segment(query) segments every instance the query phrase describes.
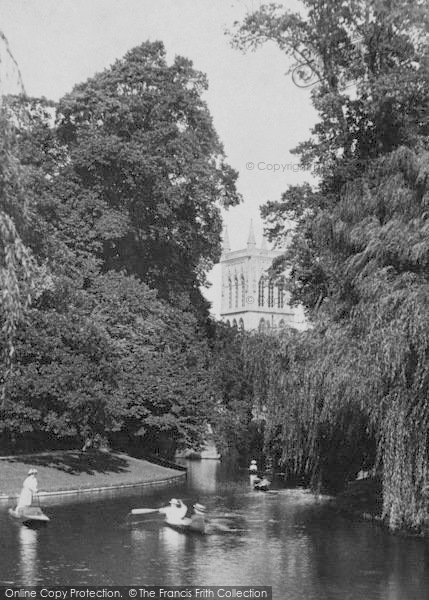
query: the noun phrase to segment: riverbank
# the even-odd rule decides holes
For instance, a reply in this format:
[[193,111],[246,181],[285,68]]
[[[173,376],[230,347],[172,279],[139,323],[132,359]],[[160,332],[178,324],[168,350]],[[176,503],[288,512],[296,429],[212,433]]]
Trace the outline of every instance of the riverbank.
[[398,528],[394,530],[390,529],[388,524],[382,515],[383,507],[382,483],[380,477],[370,477],[365,479],[359,480],[349,483],[346,489],[333,500],[332,506],[337,510],[345,514],[369,521],[377,523],[385,527],[392,533],[399,534],[405,536],[429,538],[429,521],[418,529],[407,527]]
[[382,507],[383,503],[382,492],[382,485],[380,479],[371,477],[350,482],[344,491],[335,498],[334,502],[334,506],[342,512],[357,516],[366,520],[382,522]]
[[186,476],[184,472],[141,459],[137,459],[121,453],[94,451],[89,452],[73,451],[56,451],[38,454],[0,457],[0,499],[15,499],[30,468],[36,468],[38,472],[37,476],[41,495],[55,495],[90,492],[129,487],[160,484],[169,480],[173,481]]

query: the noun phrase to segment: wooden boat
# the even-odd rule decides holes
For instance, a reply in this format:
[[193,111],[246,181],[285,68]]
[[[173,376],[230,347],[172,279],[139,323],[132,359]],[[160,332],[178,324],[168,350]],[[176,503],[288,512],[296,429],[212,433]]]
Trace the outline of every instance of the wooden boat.
[[184,533],[190,533],[205,534],[205,528],[196,527],[193,523],[191,518],[186,518],[177,520],[169,519],[165,519],[164,523],[171,528],[177,531]]
[[9,515],[25,524],[39,524],[46,523],[50,521],[49,517],[43,513],[40,507],[30,507],[32,506],[18,510],[9,508]]

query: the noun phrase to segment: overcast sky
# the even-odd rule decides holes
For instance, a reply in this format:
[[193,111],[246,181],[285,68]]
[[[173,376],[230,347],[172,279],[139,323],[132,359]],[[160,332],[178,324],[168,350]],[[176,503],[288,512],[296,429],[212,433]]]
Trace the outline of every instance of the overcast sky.
[[[228,227],[232,250],[245,246],[250,218],[254,221],[258,245],[263,232],[258,207],[266,201],[278,199],[288,186],[311,178],[306,174],[292,171],[298,158],[289,152],[299,142],[307,139],[316,117],[310,103],[309,89],[296,88],[287,72],[289,60],[272,44],[254,53],[244,54],[231,48],[229,38],[224,32],[236,20],[241,20],[247,12],[257,8],[263,3],[258,0],[0,0],[0,28],[7,37],[12,51],[20,67],[27,93],[56,100],[78,83],[107,67],[133,47],[147,40],[163,40],[170,61],[178,54],[191,59],[195,67],[208,75],[209,85],[206,99],[229,162],[240,174],[238,187],[244,198],[242,205],[225,212],[224,219]],[[213,285],[205,294],[213,303],[213,313],[218,314],[220,295],[220,269],[216,266],[209,278]],[[279,2],[292,9],[300,5],[296,0]],[[274,172],[273,164],[284,165]],[[253,163],[254,169],[248,169],[248,163]]]

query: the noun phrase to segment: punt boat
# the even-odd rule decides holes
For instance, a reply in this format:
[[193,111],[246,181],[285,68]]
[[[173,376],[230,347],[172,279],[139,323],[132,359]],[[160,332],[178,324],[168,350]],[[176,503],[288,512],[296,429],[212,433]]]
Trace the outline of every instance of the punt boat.
[[50,520],[48,516],[44,514],[40,507],[34,507],[30,506],[19,510],[13,509],[10,508],[8,512],[10,516],[24,524],[40,524],[49,522]]

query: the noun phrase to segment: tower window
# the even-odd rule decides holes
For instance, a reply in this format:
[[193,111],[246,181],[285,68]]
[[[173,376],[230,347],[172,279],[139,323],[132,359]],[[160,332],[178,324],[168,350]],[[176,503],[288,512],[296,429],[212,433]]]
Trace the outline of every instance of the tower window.
[[239,286],[238,279],[239,278],[235,277],[235,307],[238,307],[239,297]]
[[266,327],[265,326],[265,320],[262,318],[261,317],[259,324],[259,332],[264,332]]
[[242,331],[244,331],[244,322],[242,318],[240,318],[239,321],[239,329]]
[[279,285],[278,288],[278,308],[284,308],[284,290],[282,285]]
[[258,306],[264,306],[264,288],[265,284],[264,277],[261,277],[259,281],[258,290]]
[[268,307],[273,307],[274,305],[274,285],[272,281],[270,281],[268,287]]
[[230,278],[228,280],[228,295],[229,293],[228,300],[228,304],[229,308],[232,308],[232,282]]
[[245,306],[246,302],[246,297],[245,280],[243,274],[241,277],[241,303],[243,307]]

